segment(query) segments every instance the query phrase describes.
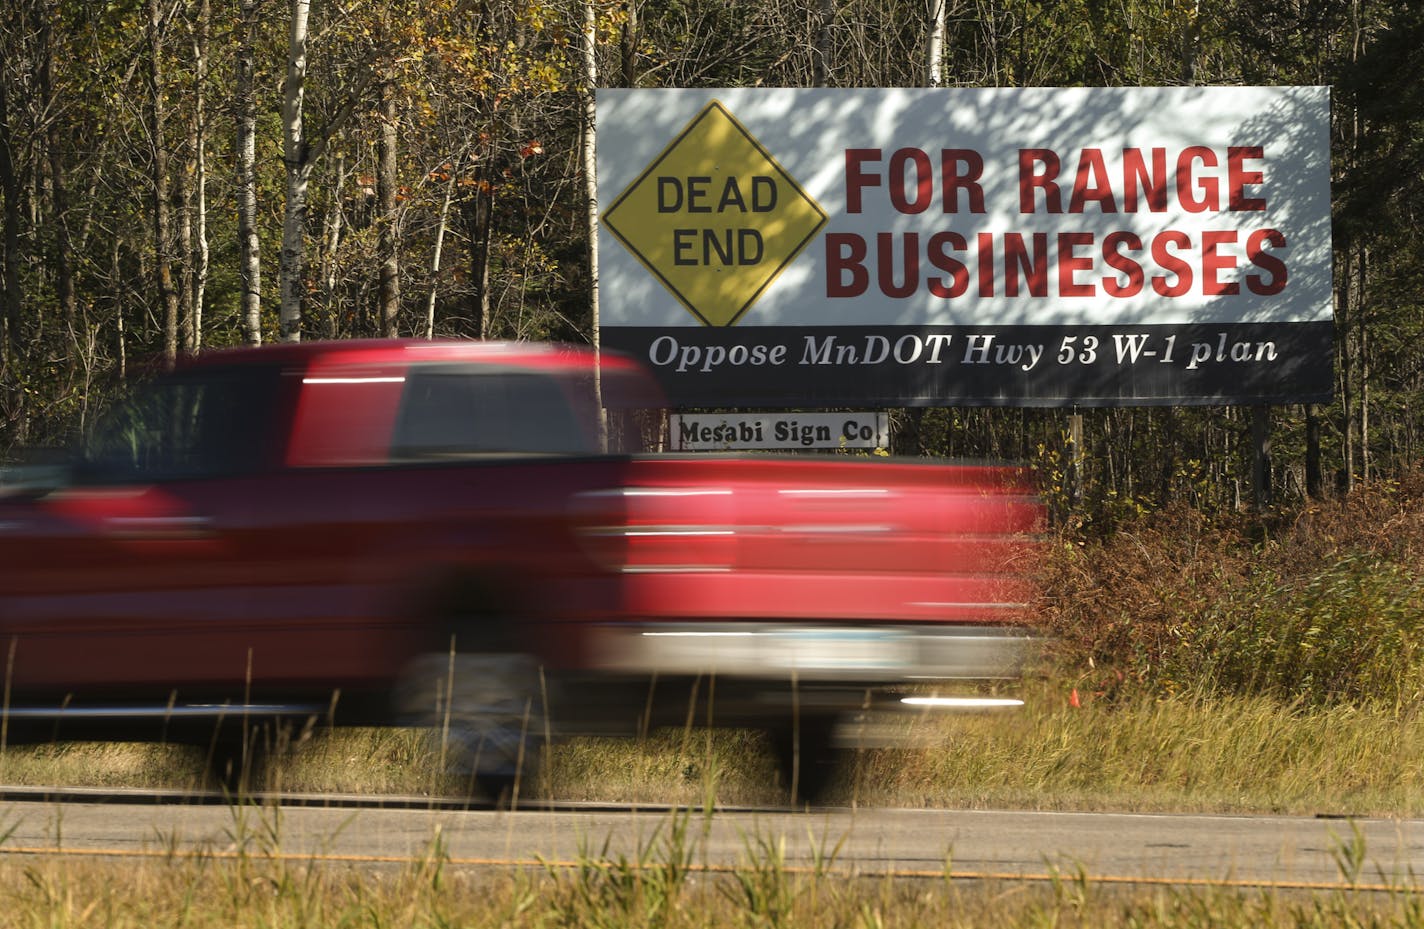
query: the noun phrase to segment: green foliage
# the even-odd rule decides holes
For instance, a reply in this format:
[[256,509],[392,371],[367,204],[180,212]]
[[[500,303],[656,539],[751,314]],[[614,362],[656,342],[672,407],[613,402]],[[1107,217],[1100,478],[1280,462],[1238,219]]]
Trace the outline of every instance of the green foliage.
[[1223,692],[1267,694],[1306,706],[1377,699],[1402,705],[1424,697],[1424,585],[1413,568],[1378,561],[1373,554],[1360,551],[1297,579],[1264,570],[1223,592],[1226,597],[1197,617],[1183,618],[1162,657],[1161,679],[1206,681]]

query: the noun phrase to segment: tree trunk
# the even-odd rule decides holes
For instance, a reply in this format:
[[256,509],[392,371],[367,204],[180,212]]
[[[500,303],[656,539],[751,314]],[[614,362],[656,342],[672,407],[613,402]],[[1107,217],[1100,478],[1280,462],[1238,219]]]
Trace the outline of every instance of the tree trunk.
[[336,194],[331,199],[331,208],[325,212],[323,233],[324,251],[322,257],[322,287],[324,308],[323,329],[326,338],[333,339],[338,336],[340,315],[340,302],[337,297],[337,255],[342,239],[345,223],[344,205],[341,192],[345,189],[346,167],[344,153],[338,148],[332,172],[332,186]]
[[397,110],[394,83],[386,80],[382,86],[382,113],[378,151],[377,188],[379,216],[377,221],[378,249],[380,260],[378,301],[382,336],[389,338],[397,337],[397,325],[401,299],[399,272],[397,196]]
[[187,351],[195,355],[202,347],[203,306],[210,265],[210,251],[207,236],[207,180],[205,151],[207,139],[206,104],[206,85],[208,58],[208,43],[211,13],[209,0],[200,0],[193,44],[196,83],[191,139],[194,161],[194,231],[196,251],[195,264],[191,278],[190,302],[192,307],[191,331]]
[[[190,353],[194,334],[194,315],[193,298],[195,291],[194,273],[196,264],[194,236],[194,219],[196,192],[192,180],[193,163],[190,147],[187,162],[181,162],[175,176],[174,206],[177,211],[177,232],[176,251],[179,268],[177,284],[179,305],[178,336],[180,351]],[[193,126],[190,122],[187,135],[190,146],[194,138]]]
[[245,343],[255,346],[262,343],[261,320],[261,259],[258,235],[255,169],[255,136],[256,114],[254,87],[254,44],[257,25],[257,0],[242,0],[238,37],[235,99],[237,115],[236,143],[236,186],[240,290],[240,321]]
[[169,158],[165,136],[166,108],[164,102],[165,84],[163,68],[160,29],[162,24],[159,0],[148,0],[148,40],[150,55],[150,107],[153,161],[154,236],[156,273],[163,308],[164,360],[171,366],[176,360],[178,352],[178,294],[174,284],[172,269],[172,225],[170,199]]
[[620,43],[622,74],[622,86],[629,88],[637,87],[639,77],[638,58],[638,48],[640,40],[639,4],[640,0],[628,0],[625,7],[626,17],[621,30]]
[[[61,109],[52,81],[52,65],[54,57],[53,24],[59,13],[51,5],[40,15],[42,56],[39,76],[41,97],[48,114],[46,137],[54,235],[54,274],[61,322],[70,345],[77,346],[76,309],[77,305],[69,231],[69,209],[67,189],[67,174],[63,153],[63,129],[57,117]],[[72,369],[77,360],[77,352],[71,351],[65,353]]]
[[492,335],[491,304],[489,284],[490,243],[493,207],[493,182],[486,179],[493,174],[486,168],[486,159],[481,158],[476,161],[474,193],[464,211],[469,247],[470,273],[473,291],[470,310],[476,321],[476,338],[485,339]]
[[1305,476],[1306,492],[1309,498],[1319,500],[1323,495],[1323,474],[1321,458],[1321,431],[1317,405],[1308,403],[1305,408]]
[[441,207],[436,236],[434,243],[431,264],[431,279],[426,308],[425,333],[426,339],[433,339],[435,335],[435,322],[437,297],[444,239],[447,231],[450,206],[458,173],[457,167],[452,165]]
[[10,130],[10,115],[6,76],[0,73],[0,193],[4,198],[3,225],[3,302],[4,337],[0,349],[3,353],[3,362],[0,367],[8,372],[9,362],[21,347],[21,309],[23,298],[20,276],[21,240],[21,186],[11,154],[15,143]]
[[307,52],[308,28],[311,0],[291,0],[287,71],[284,87],[282,114],[286,192],[281,250],[279,258],[279,338],[283,341],[301,341],[303,320],[305,244],[310,179],[314,167],[324,152],[328,141],[350,118],[369,85],[373,75],[369,67],[363,72],[349,95],[329,120],[321,134],[308,138],[305,130],[303,113]]
[[926,48],[925,87],[936,88],[942,86],[944,39],[946,30],[947,0],[929,0],[930,24]]
[[291,342],[300,341],[302,321],[304,236],[308,207],[308,191],[311,169],[309,146],[304,134],[303,110],[310,0],[292,0],[287,69],[282,114],[286,179],[286,197],[279,271],[279,339]]
[[1184,85],[1192,85],[1196,83],[1196,64],[1200,42],[1202,15],[1200,7],[1200,0],[1192,0],[1188,17],[1188,23],[1180,40],[1179,82]]
[[831,82],[833,50],[832,27],[835,16],[835,0],[819,0],[817,7],[819,18],[817,25],[815,45],[813,51],[812,87],[829,87]]
[[1340,400],[1343,423],[1343,458],[1337,489],[1346,494],[1353,489],[1355,458],[1355,439],[1353,394],[1354,372],[1354,353],[1352,348],[1351,325],[1354,310],[1351,304],[1352,288],[1350,284],[1352,270],[1348,259],[1339,274],[1336,290],[1337,338],[1337,380],[1340,386]]
[[111,262],[110,285],[112,289],[112,296],[116,329],[115,336],[115,350],[118,379],[120,384],[125,383],[127,376],[127,350],[124,317],[124,305],[120,253],[120,238],[116,235],[111,242]]
[[1359,411],[1359,456],[1362,482],[1368,483],[1371,478],[1370,425],[1369,356],[1370,345],[1365,313],[1367,276],[1369,268],[1369,252],[1367,248],[1361,248],[1358,253],[1358,262],[1356,274],[1357,297],[1355,302],[1356,310],[1355,315],[1358,345]]
[[595,150],[596,110],[594,88],[598,87],[596,10],[593,0],[586,0],[582,46],[585,87],[583,105],[583,121],[581,137],[582,156],[585,178],[585,193],[589,250],[589,295],[591,311],[592,343],[595,357],[594,378],[594,400],[597,411],[598,447],[605,452],[608,447],[607,417],[603,409],[600,359],[601,343],[598,268],[598,217],[597,176]]

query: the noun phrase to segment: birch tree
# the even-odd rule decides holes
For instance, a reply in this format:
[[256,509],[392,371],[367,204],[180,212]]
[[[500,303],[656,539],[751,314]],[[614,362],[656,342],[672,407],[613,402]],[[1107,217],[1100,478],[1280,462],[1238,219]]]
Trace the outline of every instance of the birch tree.
[[607,422],[603,409],[601,383],[598,360],[601,346],[598,275],[598,208],[595,140],[596,122],[595,90],[599,80],[597,56],[598,18],[594,0],[585,0],[581,46],[583,88],[581,145],[587,214],[589,271],[588,281],[592,331],[592,342],[595,358],[595,408],[599,411],[597,440],[600,449],[606,450],[608,441]]
[[262,344],[261,313],[262,266],[257,222],[256,165],[256,100],[254,90],[255,50],[258,0],[240,0],[240,12],[237,27],[234,92],[236,117],[236,210],[239,281],[239,316],[244,342],[253,346]]
[[397,164],[398,110],[393,77],[382,82],[379,121],[377,180],[377,200],[380,213],[378,220],[378,248],[380,260],[378,298],[381,335],[392,338],[398,335],[397,320],[401,302],[399,243],[399,218],[397,214],[397,189],[399,185]]
[[172,244],[173,239],[170,197],[171,184],[166,124],[167,114],[165,99],[167,91],[163,62],[163,15],[158,0],[148,0],[147,35],[150,64],[149,109],[152,156],[153,228],[156,278],[163,309],[164,358],[170,365],[176,360],[178,352],[178,325],[179,301],[173,275]]
[[941,87],[943,80],[944,43],[946,27],[947,0],[927,0],[929,7],[929,27],[926,45],[925,78],[925,86],[931,88]]
[[302,319],[304,236],[307,217],[307,196],[314,159],[312,148],[305,135],[304,107],[310,0],[291,0],[286,79],[283,90],[282,122],[286,193],[279,268],[279,339],[293,343],[301,338]]
[[190,306],[189,340],[186,349],[189,353],[197,353],[203,344],[203,310],[210,265],[207,198],[208,172],[206,153],[208,142],[207,104],[208,52],[211,13],[210,0],[198,0],[191,37],[194,72],[193,112],[190,122],[190,146],[193,163],[193,186],[190,212],[193,218],[193,244],[188,259],[190,266],[188,299]]

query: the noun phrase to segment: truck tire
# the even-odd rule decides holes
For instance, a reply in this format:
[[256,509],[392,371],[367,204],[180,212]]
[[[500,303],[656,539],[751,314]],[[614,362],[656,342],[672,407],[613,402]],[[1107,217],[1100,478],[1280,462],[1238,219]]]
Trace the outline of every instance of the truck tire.
[[268,724],[261,722],[246,723],[235,719],[223,721],[205,746],[204,786],[219,790],[232,800],[246,799],[261,791],[265,787],[267,768],[270,758]]
[[789,802],[794,806],[820,804],[825,800],[838,772],[843,753],[837,748],[835,741],[837,717],[830,715],[805,716],[796,724],[786,724],[772,728],[769,732],[772,748]]
[[444,654],[432,653],[421,656],[406,669],[395,695],[397,714],[403,722],[433,731],[448,774],[462,791],[508,808],[535,788],[545,740],[546,722],[540,666],[534,656],[516,652],[453,652]]

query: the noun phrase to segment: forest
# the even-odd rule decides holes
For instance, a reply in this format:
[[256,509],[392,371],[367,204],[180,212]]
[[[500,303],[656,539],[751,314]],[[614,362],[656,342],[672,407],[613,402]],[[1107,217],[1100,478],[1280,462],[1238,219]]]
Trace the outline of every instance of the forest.
[[[0,458],[67,441],[127,382],[182,355],[222,346],[381,335],[596,341],[596,296],[590,264],[588,166],[595,87],[943,87],[1282,85],[1330,86],[1336,366],[1333,402],[1270,409],[1268,483],[1276,503],[1328,498],[1412,471],[1424,429],[1424,247],[1417,232],[1424,200],[1424,6],[1389,0],[527,0],[9,0],[0,16],[0,282]],[[897,453],[1026,461],[1078,496],[1078,513],[1098,525],[1177,503],[1214,511],[1251,504],[1253,410],[1211,407],[1082,410],[984,409],[892,410]]]

